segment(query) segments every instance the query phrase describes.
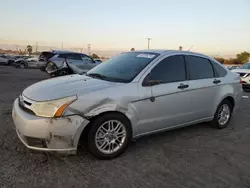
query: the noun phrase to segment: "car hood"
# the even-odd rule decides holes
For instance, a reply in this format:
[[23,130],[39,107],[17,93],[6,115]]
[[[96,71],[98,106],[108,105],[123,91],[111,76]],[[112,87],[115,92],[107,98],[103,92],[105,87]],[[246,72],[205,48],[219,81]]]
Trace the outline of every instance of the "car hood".
[[235,69],[231,70],[232,72],[241,73],[250,73],[250,69]]
[[91,78],[87,76],[83,75],[79,75],[75,74],[76,75],[63,76],[42,81],[34,84],[30,86],[23,91],[23,95],[28,98],[35,101],[45,101],[57,99],[69,96],[76,95],[81,95],[103,89],[108,88],[121,83],[118,83],[110,82],[98,79]]

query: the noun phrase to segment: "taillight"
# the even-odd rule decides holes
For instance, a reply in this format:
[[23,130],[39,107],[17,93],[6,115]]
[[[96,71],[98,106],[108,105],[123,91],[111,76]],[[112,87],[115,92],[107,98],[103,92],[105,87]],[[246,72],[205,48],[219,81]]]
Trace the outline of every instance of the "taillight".
[[240,78],[240,84],[242,84],[242,80]]

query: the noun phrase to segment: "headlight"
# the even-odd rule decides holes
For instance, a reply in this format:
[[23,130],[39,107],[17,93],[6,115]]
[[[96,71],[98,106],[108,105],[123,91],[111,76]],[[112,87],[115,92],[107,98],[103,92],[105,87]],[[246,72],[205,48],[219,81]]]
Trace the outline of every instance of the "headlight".
[[68,97],[55,100],[42,102],[37,102],[33,104],[32,103],[31,109],[37,116],[46,117],[61,117],[64,111],[70,104],[76,100],[77,100],[77,96],[70,96],[72,97]]

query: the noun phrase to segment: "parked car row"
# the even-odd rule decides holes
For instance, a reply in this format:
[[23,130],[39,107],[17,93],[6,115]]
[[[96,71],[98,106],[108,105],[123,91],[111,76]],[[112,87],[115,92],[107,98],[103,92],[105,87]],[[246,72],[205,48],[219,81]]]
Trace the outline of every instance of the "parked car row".
[[[240,105],[242,94],[240,75],[232,72],[212,58],[201,54],[181,51],[163,50],[147,50],[145,51],[136,51],[123,53],[108,60],[96,66],[92,58],[84,54],[68,52],[58,53],[47,59],[45,71],[49,71],[53,74],[60,70],[67,70],[70,66],[84,70],[92,69],[84,73],[45,80],[32,85],[24,90],[14,103],[12,114],[18,136],[24,145],[31,149],[43,151],[75,154],[79,145],[83,145],[96,157],[102,159],[109,159],[119,156],[125,151],[131,140],[146,135],[203,122],[209,122],[218,129],[226,128],[234,111]],[[50,63],[55,68],[48,67]],[[64,63],[69,66],[64,68]]]
[[12,65],[16,67],[21,69],[28,68],[38,68],[53,77],[71,74],[83,72],[86,72],[102,62],[99,58],[95,60],[86,54],[69,51],[56,50],[53,50],[49,51],[43,51],[39,57],[25,56],[13,56],[3,55],[5,54],[0,55],[0,64],[7,65]]
[[232,70],[240,68],[240,66],[236,65],[229,65],[231,66],[227,66],[229,70]]

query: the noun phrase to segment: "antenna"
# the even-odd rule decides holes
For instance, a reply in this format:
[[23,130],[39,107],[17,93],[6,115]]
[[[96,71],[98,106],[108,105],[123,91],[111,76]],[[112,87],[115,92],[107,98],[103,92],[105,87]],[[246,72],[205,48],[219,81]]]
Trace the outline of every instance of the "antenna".
[[90,57],[91,54],[91,50],[90,52],[91,48],[91,44],[89,44],[87,46],[88,50],[88,54]]
[[190,51],[193,47],[195,45],[192,45],[189,49],[188,51]]
[[146,38],[148,42],[148,50],[150,47],[150,42],[152,38]]

